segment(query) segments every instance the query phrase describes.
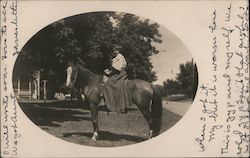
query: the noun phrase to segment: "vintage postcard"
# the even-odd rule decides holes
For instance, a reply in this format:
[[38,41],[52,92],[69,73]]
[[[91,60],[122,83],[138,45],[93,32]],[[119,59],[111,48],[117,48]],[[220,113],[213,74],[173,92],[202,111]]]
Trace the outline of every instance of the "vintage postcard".
[[121,1],[54,0],[50,1],[36,0],[1,0],[0,6],[1,56],[1,157],[140,157],[249,157],[249,100],[249,3],[245,0],[193,0]]

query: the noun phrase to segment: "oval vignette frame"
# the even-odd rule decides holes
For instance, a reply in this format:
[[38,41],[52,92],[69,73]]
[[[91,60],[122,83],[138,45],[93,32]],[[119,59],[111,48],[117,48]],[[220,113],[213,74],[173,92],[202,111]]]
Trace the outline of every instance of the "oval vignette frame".
[[[19,105],[28,118],[35,124],[43,130],[52,135],[67,141],[79,144],[100,147],[111,147],[128,145],[144,141],[146,140],[147,132],[144,131],[149,128],[141,114],[137,111],[131,108],[127,115],[122,115],[119,119],[117,119],[115,127],[110,121],[117,117],[114,113],[108,116],[104,110],[100,109],[99,123],[100,133],[100,141],[94,142],[94,143],[89,140],[92,135],[92,125],[89,125],[91,119],[89,111],[87,107],[84,108],[75,101],[45,100],[47,101],[34,99],[35,94],[34,89],[39,89],[34,80],[38,76],[30,75],[23,79],[17,75],[19,65],[17,64],[22,63],[22,56],[18,55],[13,71],[13,87],[16,97],[17,95]],[[178,105],[177,100],[181,100],[183,96],[177,95],[172,98],[174,100],[163,100],[163,117],[162,123],[163,127],[161,134],[170,128],[179,121],[189,108],[192,102],[193,101],[185,102],[184,104],[188,104],[189,107],[184,110],[174,109],[174,106]],[[158,26],[162,34],[163,31],[164,42],[172,42],[171,44],[162,46],[157,46],[158,48],[163,49],[167,48],[178,53],[185,49],[185,53],[189,53],[185,59],[190,59],[191,55],[187,48],[181,40],[161,25]],[[63,22],[60,20],[48,25],[35,34],[24,46],[21,51],[21,55],[24,52],[31,51],[31,55],[35,53],[34,48],[42,42],[46,45],[46,39],[44,31],[53,25],[57,22]],[[159,69],[165,61],[163,56],[159,56],[161,52],[153,57],[151,61],[155,68],[158,63],[158,69],[154,71],[162,72],[165,70]],[[63,19],[76,19],[95,12],[91,12],[72,16]],[[172,72],[179,68],[164,65],[165,68],[170,67]],[[198,76],[197,74],[196,83],[196,88],[198,84]],[[45,84],[49,84],[49,82],[47,83],[40,80],[40,83]],[[170,103],[175,105],[168,106],[164,106],[165,105]],[[135,116],[137,116],[139,120],[134,121]],[[173,61],[174,57],[172,54],[172,59],[167,59]],[[175,50],[178,44],[179,50]],[[62,84],[63,80],[59,80],[60,84]],[[182,102],[181,106],[186,107]],[[46,33],[48,35],[54,31]],[[16,87],[21,87],[18,91]],[[132,126],[136,130],[130,129]],[[96,12],[99,13],[107,13],[105,12]],[[197,68],[193,71],[197,72]],[[40,79],[42,74],[40,71]],[[27,93],[27,85],[29,90]],[[75,20],[76,23],[80,21]],[[194,90],[195,94],[197,89]],[[169,122],[170,119],[173,122]],[[146,19],[141,17],[139,18]]]

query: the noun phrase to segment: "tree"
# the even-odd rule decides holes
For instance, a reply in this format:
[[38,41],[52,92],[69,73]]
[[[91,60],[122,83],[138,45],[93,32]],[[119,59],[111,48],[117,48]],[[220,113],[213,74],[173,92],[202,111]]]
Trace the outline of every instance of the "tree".
[[180,72],[177,75],[175,80],[169,80],[169,79],[163,82],[164,87],[165,87],[170,95],[173,94],[179,94],[177,93],[185,94],[188,98],[194,97],[195,94],[197,89],[198,83],[198,77],[196,64],[193,63],[193,59],[192,61],[189,61],[183,64],[180,64],[179,67]]
[[168,96],[169,95],[170,95],[182,93],[182,90],[180,82],[172,79],[167,79],[167,80],[163,82],[163,85]]
[[138,78],[146,80],[150,82],[155,81],[157,78],[155,72],[151,71],[153,67],[149,59],[149,57],[160,52],[152,45],[153,42],[157,43],[161,43],[160,39],[161,35],[158,29],[159,25],[156,23],[152,23],[152,25],[148,19],[143,20],[138,17],[131,14],[123,14],[121,13],[118,17],[119,22],[117,28],[116,27],[117,33],[117,40],[122,47],[122,51],[127,59],[128,61],[127,71],[131,79],[132,78]]
[[180,82],[184,95],[185,94],[189,97],[194,97],[198,84],[198,77],[196,64],[193,63],[193,59],[192,61],[189,61],[184,64],[180,64],[179,70],[180,68],[180,73],[178,74],[176,79]]
[[192,95],[192,93],[193,79],[194,81],[193,76],[193,63],[189,61],[184,64],[180,64],[179,69],[180,69],[180,73],[177,74],[177,81],[179,81],[181,85],[183,93],[187,95],[189,97],[193,96]]
[[75,61],[79,59],[86,63],[87,68],[88,68],[96,73],[102,74],[104,69],[110,67],[112,52],[115,44],[121,46],[121,52],[128,61],[127,70],[130,79],[139,78],[152,82],[151,81],[156,80],[156,74],[152,69],[153,67],[150,61],[150,56],[159,52],[151,43],[161,43],[161,35],[158,29],[159,25],[156,23],[152,23],[147,19],[143,19],[131,14],[110,12],[96,12],[91,13],[78,15],[58,21],[44,28],[31,38],[21,51],[16,63],[14,71],[14,78],[22,76],[23,77],[31,76],[35,71],[40,70],[42,73],[42,78],[58,78],[58,84],[62,84],[65,80],[66,75],[65,71],[68,61]]

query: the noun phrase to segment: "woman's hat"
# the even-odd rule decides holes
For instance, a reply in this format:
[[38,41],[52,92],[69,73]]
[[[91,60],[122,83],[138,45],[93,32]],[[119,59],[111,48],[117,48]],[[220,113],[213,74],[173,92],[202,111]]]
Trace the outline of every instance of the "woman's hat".
[[121,48],[122,47],[118,45],[114,45],[114,49],[113,47],[114,51],[119,51]]

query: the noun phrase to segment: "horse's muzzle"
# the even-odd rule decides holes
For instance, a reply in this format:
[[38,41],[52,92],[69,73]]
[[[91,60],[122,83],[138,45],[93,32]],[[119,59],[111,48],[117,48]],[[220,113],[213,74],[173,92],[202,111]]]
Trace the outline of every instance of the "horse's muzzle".
[[69,86],[64,85],[59,88],[59,91],[64,94],[68,94],[71,93],[71,92],[73,88],[72,84],[69,84]]

